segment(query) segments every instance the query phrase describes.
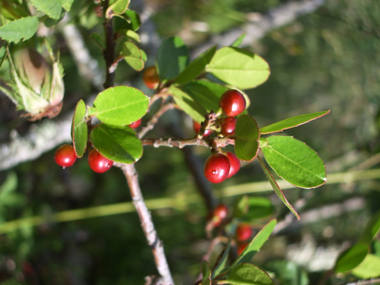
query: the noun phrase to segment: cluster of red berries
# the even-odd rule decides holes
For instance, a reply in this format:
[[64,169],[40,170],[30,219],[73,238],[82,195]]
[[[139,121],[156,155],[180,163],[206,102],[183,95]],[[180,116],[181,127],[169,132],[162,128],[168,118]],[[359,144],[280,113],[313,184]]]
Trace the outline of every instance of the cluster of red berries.
[[[204,171],[205,176],[211,183],[219,183],[232,176],[237,173],[240,168],[240,162],[236,155],[230,152],[223,153],[219,152],[211,155],[207,160],[205,164]],[[220,121],[221,129],[220,133],[224,136],[233,136],[235,132],[236,116],[240,115],[246,108],[246,101],[242,93],[236,90],[228,90],[220,97],[219,105],[227,117],[223,117]],[[209,135],[208,130],[206,130],[205,135]]]
[[[56,151],[54,158],[56,163],[64,168],[72,166],[75,162],[77,158],[76,153],[72,145],[66,144],[59,147]],[[88,155],[88,161],[90,168],[94,171],[98,173],[103,173],[110,169],[113,165],[113,161],[106,158],[95,149],[92,149]],[[141,119],[138,120],[127,126],[132,128],[136,128],[140,126],[141,122]]]
[[[113,161],[106,158],[95,149],[92,149],[88,155],[88,161],[90,168],[94,171],[98,173],[103,173],[110,169],[113,165]],[[74,148],[70,145],[66,144],[59,147],[56,152],[54,158],[56,163],[64,168],[72,166],[75,162],[77,158]]]

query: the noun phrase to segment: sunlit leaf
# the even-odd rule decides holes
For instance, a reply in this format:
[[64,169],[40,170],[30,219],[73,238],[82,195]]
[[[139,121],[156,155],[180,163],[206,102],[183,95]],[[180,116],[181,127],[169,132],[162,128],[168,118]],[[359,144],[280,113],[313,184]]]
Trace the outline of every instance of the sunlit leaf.
[[169,93],[172,94],[174,99],[176,103],[181,109],[195,120],[195,121],[200,122],[204,121],[206,110],[197,102],[190,96],[186,93],[179,89],[173,86],[172,85],[169,89]]
[[91,115],[93,115],[103,122],[108,124],[121,126],[130,124],[144,116],[147,111],[150,99],[139,90],[128,86],[118,86],[116,87],[109,88],[99,93],[94,102],[94,108],[91,109]]
[[216,52],[210,63],[206,68],[206,71],[212,73],[214,76],[230,85],[243,89],[253,88],[265,82],[269,76],[270,72],[269,66],[265,60],[259,56],[251,52],[241,49],[233,47],[224,47]]
[[24,17],[26,18],[21,18],[8,23],[0,27],[0,38],[10,42],[14,42],[17,43],[22,40],[28,40],[37,32],[39,21],[37,17]]
[[339,273],[343,273],[351,270],[358,266],[365,258],[367,256],[369,249],[368,250],[368,245],[360,243],[356,243],[351,247],[347,250],[342,253],[341,253],[336,262],[335,268],[335,272]]
[[252,264],[244,263],[236,266],[232,269],[229,278],[226,280],[219,281],[218,284],[244,285],[275,285],[271,279],[266,272]]
[[326,115],[330,113],[330,110],[326,111],[302,115],[286,119],[259,129],[262,135],[264,134],[280,132],[284,130],[296,127],[314,120]]
[[326,170],[323,162],[316,152],[304,143],[289,136],[271,136],[266,139],[262,139],[259,146],[261,147],[266,160],[269,165],[276,173],[276,174],[295,186],[303,188],[314,188],[324,184],[326,181]]

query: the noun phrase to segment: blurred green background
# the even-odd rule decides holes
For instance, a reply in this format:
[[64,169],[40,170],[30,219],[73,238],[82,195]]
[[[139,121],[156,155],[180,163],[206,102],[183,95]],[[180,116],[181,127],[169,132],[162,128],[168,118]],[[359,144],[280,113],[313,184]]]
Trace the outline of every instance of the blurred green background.
[[[363,168],[376,168],[378,163],[380,114],[380,3],[376,0],[330,0],[314,13],[300,17],[288,25],[272,31],[249,48],[267,60],[271,68],[271,76],[265,84],[247,92],[251,99],[250,114],[263,126],[291,116],[332,109],[328,116],[286,132],[315,149],[326,163],[329,174],[347,171],[374,156],[373,163]],[[157,274],[150,249],[147,245],[136,212],[60,223],[53,222],[0,235],[0,284],[144,284],[144,276]],[[355,241],[364,225],[373,213],[380,209],[380,186],[378,178],[349,183],[343,176],[341,183],[329,184],[313,190],[295,189],[284,191],[291,203],[304,198],[306,203],[301,212],[301,220],[272,238],[255,258],[256,264],[264,267],[267,262],[275,260],[298,260],[310,273],[310,284],[316,284],[325,268],[318,265],[311,265],[311,261],[328,259],[347,242]],[[64,170],[53,163],[53,149],[37,159],[0,172],[0,223],[26,217],[40,215],[49,220],[50,215],[63,211],[131,201],[125,178],[117,167],[104,174],[96,174],[88,167],[86,158],[79,159],[74,166]],[[198,195],[194,181],[185,163],[183,152],[177,149],[145,147],[143,157],[136,165],[145,199],[149,200],[167,197],[178,197],[182,207],[162,208],[151,212],[159,235],[163,241],[173,276],[177,284],[193,284],[199,272],[201,260],[207,249],[208,243],[204,229],[207,209],[200,199],[193,203],[186,203],[187,195]],[[271,8],[289,1],[209,0],[148,0],[145,4],[155,10],[151,18],[161,38],[176,35],[182,36],[190,48],[196,47],[210,36],[244,24],[255,13],[265,13]],[[64,41],[58,36],[57,40],[66,74],[64,78],[66,90],[63,113],[70,111],[80,98],[86,99],[95,92],[89,83],[81,79]],[[0,142],[7,142],[14,128],[21,135],[25,134],[32,124],[18,117],[13,105],[4,95],[0,93]],[[100,52],[87,36],[102,28],[91,24],[92,11],[83,12],[86,1],[76,1],[72,14],[80,15],[81,31],[92,55],[103,66]],[[237,175],[220,185],[213,185],[215,195],[219,195],[223,188],[237,184],[264,181],[265,177],[257,163],[253,162],[243,167]],[[329,205],[339,205],[344,209],[336,215],[321,215],[302,223],[302,213]],[[122,64],[116,75],[116,82],[132,81],[145,92],[150,92],[142,85],[141,76]],[[149,137],[162,136],[170,128],[173,114],[169,112],[162,117],[155,131],[150,133]],[[271,199],[276,208],[274,216],[281,220],[289,212],[272,192],[260,194]],[[209,154],[207,149],[199,147],[193,150],[204,162]],[[190,121],[185,118],[183,128],[188,136],[193,136]],[[220,198],[225,203],[232,205],[236,197]],[[300,255],[307,247],[312,248],[307,257]],[[359,201],[358,207],[353,207],[346,201]],[[318,247],[325,257],[313,255]],[[202,30],[192,28],[195,23],[201,23]],[[6,80],[7,71],[3,68],[0,75]],[[20,273],[24,273],[25,281],[21,281]]]

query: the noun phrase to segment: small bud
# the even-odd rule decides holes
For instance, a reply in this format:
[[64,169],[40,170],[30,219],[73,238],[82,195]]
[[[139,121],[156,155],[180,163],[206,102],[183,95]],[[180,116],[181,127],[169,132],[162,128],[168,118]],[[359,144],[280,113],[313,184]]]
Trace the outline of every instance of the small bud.
[[25,110],[28,114],[22,115],[33,121],[46,116],[51,118],[59,114],[62,106],[62,100],[64,95],[63,73],[59,63],[54,57],[49,46],[48,47],[53,64],[51,65],[34,49],[30,47],[19,47],[10,52],[8,51],[8,56],[12,78],[13,80],[7,84],[12,90],[6,89],[0,86],[0,91],[4,92],[17,106],[18,109]]

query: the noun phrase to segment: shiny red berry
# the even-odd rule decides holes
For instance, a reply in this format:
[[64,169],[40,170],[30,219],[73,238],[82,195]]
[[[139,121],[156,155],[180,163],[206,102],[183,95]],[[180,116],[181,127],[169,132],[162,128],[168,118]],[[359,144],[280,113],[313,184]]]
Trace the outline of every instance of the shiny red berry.
[[[196,121],[193,120],[193,128],[197,135],[199,133],[201,126],[201,124]],[[204,134],[204,138],[205,137],[209,136],[212,132],[212,130],[205,130]]]
[[235,133],[235,128],[237,119],[234,117],[226,117],[221,120],[221,134],[224,136],[233,136]]
[[88,157],[88,161],[90,168],[94,171],[98,173],[103,173],[110,169],[112,167],[113,163],[113,161],[106,158],[96,150],[94,149],[92,149],[89,154]]
[[221,153],[216,153],[209,156],[209,157],[206,161],[204,168],[204,174],[205,176],[210,182],[215,183],[219,183],[225,180],[227,177],[229,173],[230,169],[230,163],[228,157]]
[[151,89],[156,89],[158,86],[160,80],[155,66],[151,66],[147,68],[146,68],[144,72],[143,73],[143,81],[146,86]]
[[239,225],[237,229],[236,228],[236,232],[237,240],[240,241],[245,241],[249,239],[252,235],[253,231],[251,227],[248,225]]
[[224,204],[218,204],[213,210],[212,219],[214,227],[216,227],[220,225],[223,220],[227,218],[228,214],[228,207]]
[[242,93],[236,90],[231,89],[231,90],[226,91],[221,97],[219,101],[219,105],[227,115],[232,117],[237,116],[243,112],[245,110],[246,106],[246,101]]
[[228,175],[227,178],[229,178],[236,174],[240,169],[241,166],[240,161],[236,156],[234,153],[230,152],[226,152],[226,155],[229,160],[230,164],[230,170]]
[[139,127],[141,124],[142,120],[140,119],[128,125],[130,127],[134,129]]
[[77,158],[76,154],[74,150],[73,146],[66,144],[61,146],[56,150],[56,152],[54,158],[56,163],[64,168],[67,167],[72,166],[75,162]]

